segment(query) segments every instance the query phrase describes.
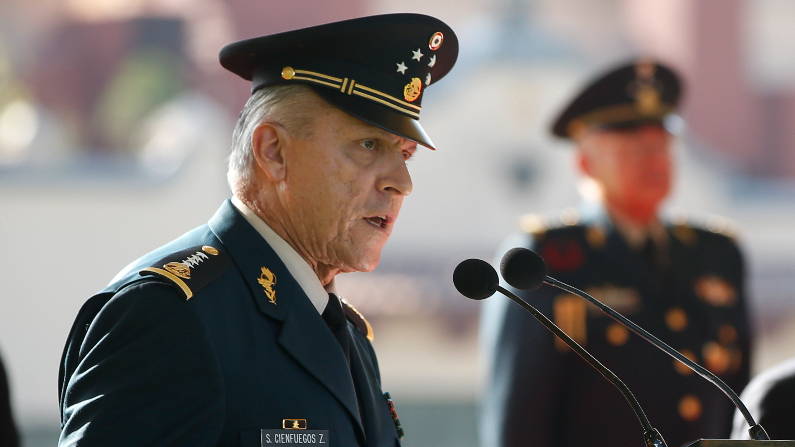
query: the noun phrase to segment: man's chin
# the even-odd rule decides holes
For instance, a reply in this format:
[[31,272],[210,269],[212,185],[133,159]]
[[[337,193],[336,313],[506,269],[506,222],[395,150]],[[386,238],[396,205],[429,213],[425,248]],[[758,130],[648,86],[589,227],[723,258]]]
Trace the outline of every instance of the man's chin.
[[364,272],[370,272],[376,269],[379,264],[380,260],[380,252],[379,255],[364,261],[357,263],[357,271]]
[[355,254],[351,254],[346,262],[344,262],[344,267],[339,270],[343,273],[362,272],[371,272],[378,266],[380,261],[381,249],[379,248],[376,253],[368,253],[367,255]]

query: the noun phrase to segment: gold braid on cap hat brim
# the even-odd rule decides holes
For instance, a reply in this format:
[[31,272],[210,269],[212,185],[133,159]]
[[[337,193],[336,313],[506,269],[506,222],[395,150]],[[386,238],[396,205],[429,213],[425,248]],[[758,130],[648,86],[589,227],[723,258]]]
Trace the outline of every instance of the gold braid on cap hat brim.
[[418,120],[421,107],[409,103],[375,89],[356,83],[355,80],[347,78],[340,78],[316,72],[295,69],[291,67],[285,67],[282,71],[282,79],[289,80],[303,81],[326,86],[339,90],[340,92],[361,97],[381,104],[399,111]]
[[567,133],[571,138],[574,138],[583,131],[594,126],[614,124],[628,121],[650,119],[661,119],[674,111],[674,106],[667,104],[660,104],[653,113],[643,113],[637,108],[635,104],[619,104],[595,110],[589,113],[583,115],[571,121],[566,127]]

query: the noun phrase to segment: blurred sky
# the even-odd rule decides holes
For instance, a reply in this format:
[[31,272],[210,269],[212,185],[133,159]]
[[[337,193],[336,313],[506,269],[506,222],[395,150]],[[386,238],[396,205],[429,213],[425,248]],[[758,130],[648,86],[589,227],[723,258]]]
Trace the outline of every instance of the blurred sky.
[[14,402],[23,424],[57,425],[57,370],[64,339],[81,303],[101,288],[128,262],[208,219],[228,193],[224,163],[234,120],[248,95],[247,84],[221,69],[216,60],[219,47],[233,40],[374,13],[420,11],[448,22],[459,36],[461,51],[456,69],[426,94],[422,122],[439,149],[420,152],[410,166],[415,185],[376,273],[347,275],[340,280],[342,292],[376,323],[376,344],[387,384],[414,398],[475,399],[479,377],[476,353],[477,305],[458,296],[449,280],[456,262],[468,257],[489,258],[501,239],[519,228],[520,216],[529,213],[552,216],[579,203],[588,186],[575,174],[571,148],[547,133],[555,113],[586,80],[609,66],[637,56],[654,56],[677,68],[685,78],[684,127],[677,144],[677,187],[665,213],[685,212],[696,222],[716,228],[736,228],[749,259],[750,288],[759,339],[755,369],[795,354],[790,346],[795,308],[791,298],[795,268],[795,44],[795,4],[789,0],[349,0],[332,1],[172,0],[4,0],[0,5],[0,227],[5,255],[0,261],[0,346],[13,382]]

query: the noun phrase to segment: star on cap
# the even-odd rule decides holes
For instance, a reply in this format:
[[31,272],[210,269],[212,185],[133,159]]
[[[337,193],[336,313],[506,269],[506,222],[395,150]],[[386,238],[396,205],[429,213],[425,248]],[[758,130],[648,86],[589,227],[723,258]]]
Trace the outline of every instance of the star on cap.
[[431,75],[429,72],[426,77],[425,83],[427,87],[431,82]]
[[430,59],[430,61],[428,65],[429,67],[433,67],[435,65],[436,61],[436,55],[432,55]]
[[399,72],[404,75],[407,68],[407,67],[403,62],[397,64],[397,72]]
[[412,59],[415,59],[419,61],[423,56],[423,54],[421,52],[421,48],[417,48],[419,49],[415,51],[411,50],[413,54]]

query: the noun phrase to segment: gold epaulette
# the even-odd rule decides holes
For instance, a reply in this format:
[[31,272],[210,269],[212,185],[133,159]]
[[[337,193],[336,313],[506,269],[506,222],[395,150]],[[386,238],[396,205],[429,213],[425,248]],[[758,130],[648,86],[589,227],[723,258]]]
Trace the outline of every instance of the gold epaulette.
[[718,215],[709,215],[703,218],[691,220],[686,213],[679,211],[672,219],[672,231],[675,236],[686,245],[693,246],[698,242],[698,231],[707,231],[716,234],[722,235],[730,239],[735,240],[738,232],[738,227],[735,221]]
[[177,286],[185,295],[186,300],[190,300],[197,291],[211,282],[227,270],[230,264],[229,256],[224,252],[212,246],[196,246],[170,254],[148,267],[143,268],[138,272],[142,276],[154,276],[162,278]]
[[343,297],[339,297],[340,301],[343,305],[344,312],[347,318],[356,325],[359,330],[364,334],[368,340],[372,342],[374,339],[374,335],[372,327],[362,314]]

